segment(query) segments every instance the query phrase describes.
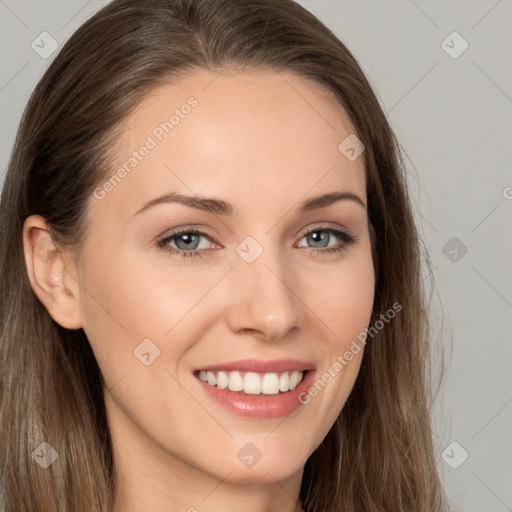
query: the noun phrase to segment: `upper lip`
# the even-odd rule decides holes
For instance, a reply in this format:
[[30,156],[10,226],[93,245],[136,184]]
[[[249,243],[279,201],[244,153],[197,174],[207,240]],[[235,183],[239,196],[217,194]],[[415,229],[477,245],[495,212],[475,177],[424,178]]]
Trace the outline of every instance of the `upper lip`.
[[233,361],[222,363],[198,367],[195,371],[220,371],[224,370],[229,371],[239,371],[261,373],[266,373],[292,371],[303,371],[315,369],[315,365],[308,361],[292,359],[267,360],[253,359],[244,359],[242,360]]

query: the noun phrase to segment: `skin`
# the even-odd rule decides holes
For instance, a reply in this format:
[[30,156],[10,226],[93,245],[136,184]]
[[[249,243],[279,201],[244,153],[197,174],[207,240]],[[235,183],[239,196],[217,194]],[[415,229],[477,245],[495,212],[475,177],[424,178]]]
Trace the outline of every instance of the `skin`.
[[[80,265],[72,250],[59,250],[50,242],[43,218],[35,215],[26,219],[23,235],[27,268],[32,287],[55,321],[69,329],[84,328],[106,381],[105,399],[114,448],[119,488],[115,511],[216,511],[281,512],[300,510],[297,501],[305,461],[325,437],[349,396],[359,370],[363,350],[311,401],[284,418],[257,419],[238,416],[211,400],[191,372],[198,367],[246,358],[267,359],[296,358],[314,362],[319,377],[369,324],[375,286],[366,207],[347,199],[299,215],[298,206],[307,199],[342,189],[358,195],[366,206],[366,186],[363,156],[349,162],[337,147],[354,130],[340,104],[317,84],[290,73],[225,71],[219,75],[200,70],[152,91],[126,121],[124,131],[115,149],[111,175],[141,146],[156,127],[192,96],[199,102],[128,175],[100,200],[90,197],[87,240]],[[161,204],[134,216],[144,203],[169,191],[224,199],[237,209],[232,216],[211,213],[176,203]],[[192,225],[207,235],[201,238],[202,256],[183,258],[157,247],[156,242],[182,226]],[[347,230],[358,239],[342,251],[329,254],[322,251],[345,243],[333,235],[320,247],[305,235],[313,228]],[[160,349],[160,355],[147,367],[134,356],[134,349],[148,337]],[[249,265],[235,249],[248,236],[252,236],[264,251]],[[260,461],[248,469],[237,457],[237,451],[250,441],[262,454]],[[178,252],[177,238],[169,243]]]

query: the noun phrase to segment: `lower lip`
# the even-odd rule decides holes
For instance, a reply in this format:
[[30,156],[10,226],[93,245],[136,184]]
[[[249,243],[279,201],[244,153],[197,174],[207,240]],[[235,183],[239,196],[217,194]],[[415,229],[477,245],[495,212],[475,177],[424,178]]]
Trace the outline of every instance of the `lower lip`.
[[299,400],[299,396],[304,396],[309,388],[314,376],[314,370],[308,370],[301,381],[294,390],[274,395],[270,395],[260,394],[256,395],[246,394],[242,392],[235,392],[228,389],[220,389],[215,386],[212,386],[195,377],[198,382],[208,395],[211,398],[235,414],[247,417],[260,418],[278,418],[289,414],[303,405]]

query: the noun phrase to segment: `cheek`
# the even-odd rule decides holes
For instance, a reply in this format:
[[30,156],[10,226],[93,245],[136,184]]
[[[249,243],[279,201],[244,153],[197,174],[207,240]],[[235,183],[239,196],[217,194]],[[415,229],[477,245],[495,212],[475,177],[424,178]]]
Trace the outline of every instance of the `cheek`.
[[375,282],[373,264],[368,242],[353,251],[337,264],[330,265],[328,269],[318,266],[305,273],[301,293],[303,298],[307,298],[307,305],[317,314],[319,319],[324,325],[330,350],[343,351],[368,325],[373,307]]
[[322,355],[322,363],[317,369],[314,383],[302,399],[313,406],[322,420],[322,429],[317,432],[319,443],[341,411],[352,389],[358,374],[364,352],[364,333],[369,324],[373,307],[375,281],[373,265],[368,244],[353,253],[338,265],[333,265],[327,279],[325,271],[308,274],[308,278],[304,282],[304,295],[309,298],[308,305],[319,318],[317,325],[323,327],[322,344],[317,349]]
[[[111,380],[118,378],[137,362],[133,352],[145,339],[150,339],[161,352],[165,350],[167,361],[173,361],[185,351],[190,340],[199,338],[202,324],[206,326],[208,321],[209,308],[203,307],[205,303],[212,304],[205,298],[230,268],[226,265],[183,267],[166,265],[161,258],[157,261],[153,260],[142,263],[142,258],[128,256],[124,258],[118,258],[115,265],[101,263],[101,258],[96,259],[94,265],[87,269],[83,287],[87,290],[80,303],[85,330],[101,367],[107,375],[112,368]],[[196,315],[200,309],[201,316]]]

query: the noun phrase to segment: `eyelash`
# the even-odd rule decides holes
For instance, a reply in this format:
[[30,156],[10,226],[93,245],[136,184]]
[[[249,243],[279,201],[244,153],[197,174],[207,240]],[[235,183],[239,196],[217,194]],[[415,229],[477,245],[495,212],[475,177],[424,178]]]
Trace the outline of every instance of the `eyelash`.
[[[206,251],[204,249],[187,251],[173,248],[168,245],[169,242],[183,234],[192,234],[206,237],[213,242],[218,244],[218,242],[207,234],[192,228],[181,228],[157,242],[157,247],[168,253],[175,254],[183,258],[192,257],[202,257]],[[315,227],[301,236],[301,239],[306,236],[314,232],[327,232],[342,240],[343,244],[339,246],[325,249],[320,249],[310,248],[309,256],[316,256],[327,253],[329,254],[340,253],[358,241],[357,237],[346,232],[331,228],[323,228]]]

